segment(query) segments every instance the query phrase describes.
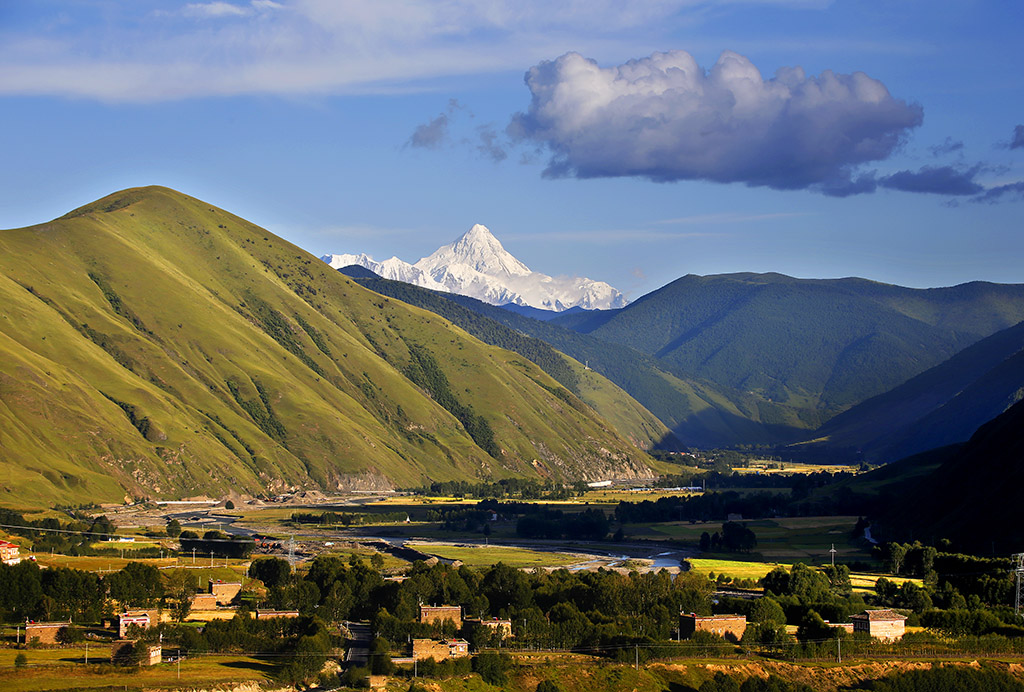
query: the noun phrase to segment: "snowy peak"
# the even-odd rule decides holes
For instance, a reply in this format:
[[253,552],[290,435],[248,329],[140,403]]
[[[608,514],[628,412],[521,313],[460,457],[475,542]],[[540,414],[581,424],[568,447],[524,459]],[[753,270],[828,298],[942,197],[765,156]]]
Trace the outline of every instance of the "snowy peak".
[[436,280],[442,282],[448,268],[457,265],[490,275],[526,276],[531,273],[530,269],[505,250],[499,240],[483,225],[475,224],[470,230],[452,244],[441,247],[430,256],[423,258],[414,265],[429,274]]
[[555,311],[563,311],[573,307],[588,309],[611,309],[625,306],[627,301],[621,293],[607,283],[579,277],[553,277],[531,270],[507,251],[487,227],[477,223],[459,239],[411,265],[395,257],[378,263],[366,254],[325,255],[321,258],[335,268],[358,264],[385,278],[406,282],[432,289],[465,295],[496,305],[513,304]]

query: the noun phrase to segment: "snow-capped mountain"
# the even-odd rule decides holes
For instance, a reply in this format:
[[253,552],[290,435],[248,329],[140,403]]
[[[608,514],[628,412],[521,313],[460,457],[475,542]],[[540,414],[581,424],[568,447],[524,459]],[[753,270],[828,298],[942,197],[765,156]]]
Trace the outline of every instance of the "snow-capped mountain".
[[379,263],[366,255],[326,255],[321,258],[335,268],[356,264],[365,267],[386,278],[403,281],[425,287],[470,296],[491,304],[502,305],[510,303],[557,311],[563,311],[576,306],[586,309],[608,309],[622,307],[627,302],[621,292],[604,282],[578,277],[553,277],[533,271],[505,250],[499,241],[484,225],[476,224],[459,239],[413,264],[394,258]]
[[320,258],[336,269],[354,265],[362,266],[385,278],[412,284],[434,290],[448,292],[448,288],[434,280],[422,270],[396,257],[379,262],[364,253],[358,255],[352,254],[334,254],[324,255]]

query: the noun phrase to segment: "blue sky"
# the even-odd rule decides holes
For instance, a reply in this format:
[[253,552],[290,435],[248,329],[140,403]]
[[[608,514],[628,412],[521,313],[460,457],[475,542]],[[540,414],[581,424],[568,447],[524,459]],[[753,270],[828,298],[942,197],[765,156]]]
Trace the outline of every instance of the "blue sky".
[[395,2],[380,0],[295,0],[167,1],[40,0],[0,3],[0,228],[39,223],[118,189],[152,183],[177,188],[262,225],[315,254],[359,252],[414,261],[481,222],[533,270],[603,279],[635,298],[689,272],[772,271],[813,278],[857,276],[922,288],[977,280],[1024,283],[1024,43],[1019,40],[1024,21],[1018,2],[951,1],[729,0]]

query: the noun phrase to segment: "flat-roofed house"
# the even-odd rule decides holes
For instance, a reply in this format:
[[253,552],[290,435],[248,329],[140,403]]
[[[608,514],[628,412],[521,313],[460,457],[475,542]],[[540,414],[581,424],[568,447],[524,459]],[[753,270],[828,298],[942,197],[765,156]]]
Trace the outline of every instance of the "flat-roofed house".
[[461,606],[444,605],[438,606],[430,606],[420,605],[419,621],[422,623],[441,624],[446,620],[452,621],[457,629],[461,628],[463,623]]
[[129,626],[134,624],[144,629],[149,628],[151,624],[150,613],[143,611],[137,612],[127,612],[122,614],[117,617],[117,626],[119,638],[124,639],[127,634]]
[[12,566],[21,563],[20,551],[20,547],[13,543],[6,541],[0,540],[0,561],[1,563]]
[[222,580],[211,580],[209,583],[209,593],[215,597],[217,605],[229,605],[240,592],[242,588],[242,582],[226,582]]
[[905,625],[906,617],[889,609],[880,609],[878,610],[866,610],[851,617],[854,633],[865,632],[875,638],[887,641],[895,641],[901,639],[905,633]]
[[746,629],[747,623],[745,615],[731,614],[719,614],[707,616],[702,616],[691,613],[680,615],[680,632],[682,637],[689,638],[696,632],[709,632],[719,636],[733,639],[737,641],[741,639]]
[[465,657],[469,655],[469,642],[463,639],[434,640],[430,639],[412,639],[412,656],[415,661],[424,660],[432,658],[436,661],[441,661],[451,658]]
[[25,626],[25,643],[33,643],[33,639],[37,644],[53,644],[57,643],[57,637],[60,630],[71,625],[70,621],[50,622],[36,622],[27,620]]

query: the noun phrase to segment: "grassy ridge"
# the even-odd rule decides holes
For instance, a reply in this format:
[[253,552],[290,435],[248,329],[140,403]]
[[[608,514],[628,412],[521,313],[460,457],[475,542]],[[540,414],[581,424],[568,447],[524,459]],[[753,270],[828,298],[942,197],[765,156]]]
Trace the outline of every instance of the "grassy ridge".
[[553,320],[555,324],[644,353],[665,370],[675,375],[751,393],[762,401],[794,408],[806,427],[815,427],[814,414],[822,421],[859,402],[890,389],[984,337],[1024,320],[1024,285],[1002,285],[977,282],[943,289],[910,289],[858,279],[804,280],[776,274],[685,276],[618,311],[567,315]]
[[[655,359],[632,348],[593,337],[552,323],[531,318],[469,297],[452,294],[431,294],[448,303],[455,303],[520,333],[542,341],[602,375],[627,393],[654,415],[672,431],[663,440],[663,446],[671,448],[683,445],[712,446],[765,441],[784,442],[795,440],[807,428],[817,427],[821,419],[816,413],[767,401],[757,396],[673,372]],[[419,305],[424,294],[397,282],[359,280],[376,290],[397,296]],[[462,318],[449,317],[449,307],[438,307],[438,298],[421,304],[463,325]],[[592,313],[583,313],[585,319]]]
[[[345,487],[526,474],[573,478],[645,473],[644,457],[589,409],[567,405],[561,385],[520,356],[483,344],[435,316],[364,290],[305,252],[242,219],[165,188],[146,188],[118,193],[48,224],[0,233],[0,384],[1,483],[9,496],[42,501],[116,500],[125,495],[166,497],[238,490],[271,492],[294,486]],[[428,353],[447,380],[453,400],[489,425],[496,445],[490,455],[468,434],[465,425],[406,376],[416,348]]]
[[597,372],[584,367],[577,361],[561,353],[545,342],[503,324],[480,311],[468,307],[450,296],[405,283],[373,277],[356,279],[359,284],[374,291],[426,309],[451,321],[486,343],[516,352],[533,362],[570,391],[592,407],[619,432],[640,448],[650,448],[663,441],[670,433],[665,425],[619,387]]

